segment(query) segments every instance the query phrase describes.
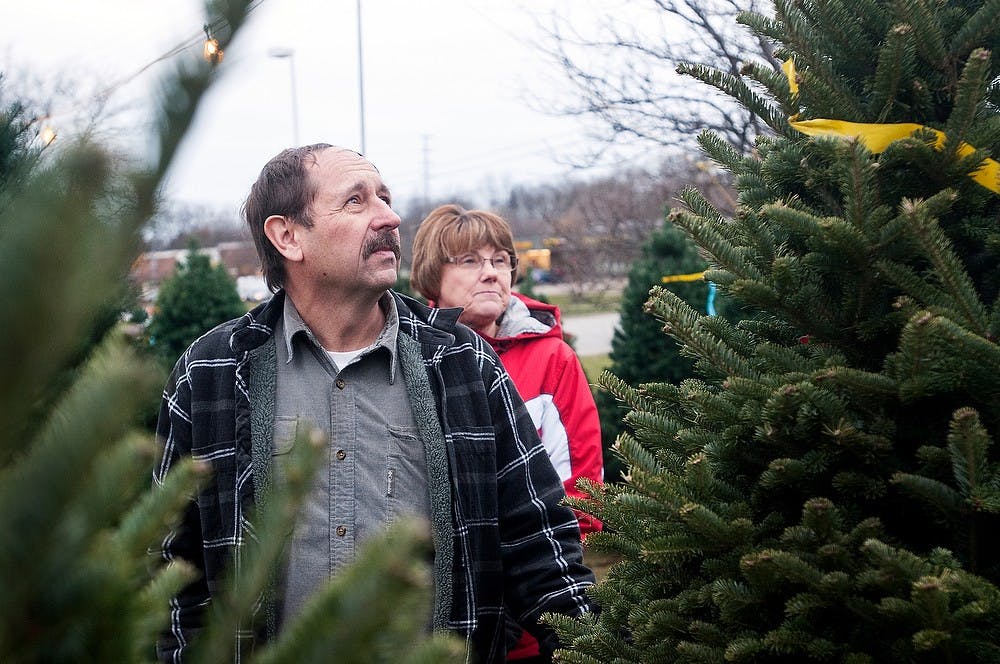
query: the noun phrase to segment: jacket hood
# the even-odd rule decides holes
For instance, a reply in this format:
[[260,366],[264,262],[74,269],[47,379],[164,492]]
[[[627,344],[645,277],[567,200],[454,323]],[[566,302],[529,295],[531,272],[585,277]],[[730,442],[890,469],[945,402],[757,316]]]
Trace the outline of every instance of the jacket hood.
[[506,310],[501,319],[496,338],[482,335],[498,353],[517,342],[548,337],[562,339],[561,315],[557,306],[538,301],[516,292],[511,292],[511,296]]

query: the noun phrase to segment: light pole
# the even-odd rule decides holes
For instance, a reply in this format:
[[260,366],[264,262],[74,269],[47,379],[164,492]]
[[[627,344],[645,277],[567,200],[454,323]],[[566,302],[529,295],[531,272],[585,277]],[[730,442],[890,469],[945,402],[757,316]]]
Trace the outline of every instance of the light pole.
[[293,143],[295,147],[299,147],[298,107],[296,80],[294,62],[294,50],[289,48],[272,48],[269,52],[270,56],[276,58],[287,58],[289,63],[290,72],[293,137]]
[[362,29],[361,0],[356,0],[357,16],[357,32],[358,54],[358,72],[359,94],[360,130],[360,139],[361,153],[366,156],[365,115],[364,88]]

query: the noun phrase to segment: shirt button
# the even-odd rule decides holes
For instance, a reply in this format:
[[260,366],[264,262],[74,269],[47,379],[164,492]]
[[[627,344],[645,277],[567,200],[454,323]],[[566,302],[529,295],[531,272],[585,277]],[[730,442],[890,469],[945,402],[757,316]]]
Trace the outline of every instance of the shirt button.
[[346,452],[343,450],[339,450],[336,454],[336,458],[341,461],[345,459],[346,457]]
[[335,383],[337,387],[338,388],[342,390],[343,390],[346,384],[344,380],[339,378],[338,378]]
[[345,536],[347,531],[346,527],[341,525],[336,528],[336,534],[341,537]]

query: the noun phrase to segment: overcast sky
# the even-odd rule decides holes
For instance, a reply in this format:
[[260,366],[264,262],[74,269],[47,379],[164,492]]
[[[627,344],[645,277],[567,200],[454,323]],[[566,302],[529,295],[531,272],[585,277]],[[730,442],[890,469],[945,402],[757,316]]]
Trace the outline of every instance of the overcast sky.
[[[559,72],[533,45],[542,38],[535,24],[554,10],[583,24],[599,21],[605,12],[622,12],[626,2],[574,0],[361,0],[366,151],[400,202],[427,193],[433,197],[462,193],[481,198],[515,183],[547,182],[571,175],[568,161],[584,140],[586,128],[580,120],[541,112],[536,101],[552,105]],[[263,163],[286,146],[324,141],[361,150],[356,0],[260,0],[248,23],[226,54],[221,79],[211,93],[171,172],[166,193],[177,201],[236,211]],[[200,57],[203,39],[201,3],[194,0],[58,0],[40,1],[0,0],[0,69],[27,69],[45,80],[68,80],[83,91],[113,87],[109,108],[148,99],[165,65],[174,59]],[[52,126],[65,137],[74,117],[87,110],[90,96],[53,108]],[[141,141],[149,134],[149,112],[125,114],[125,132]],[[273,57],[275,49],[290,51],[292,57]]]

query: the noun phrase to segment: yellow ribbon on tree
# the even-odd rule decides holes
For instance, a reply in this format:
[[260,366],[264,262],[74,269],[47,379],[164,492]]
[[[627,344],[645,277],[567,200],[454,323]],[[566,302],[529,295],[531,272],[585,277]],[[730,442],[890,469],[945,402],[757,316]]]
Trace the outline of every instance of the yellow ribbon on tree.
[[[700,271],[691,273],[683,274],[666,275],[661,278],[661,283],[684,282],[690,282],[702,280],[706,271]],[[706,303],[706,313],[711,316],[716,316],[716,309],[714,304],[716,293],[716,285],[712,282],[708,282],[709,288]]]
[[[921,129],[933,132],[935,139],[934,148],[941,150],[947,137],[943,132],[915,123],[878,124],[868,123],[859,123],[826,119],[798,120],[796,115],[789,118],[790,126],[800,132],[809,136],[853,138],[858,140],[872,153],[881,153],[894,141],[905,139]],[[1000,193],[1000,163],[991,158],[986,158],[980,168],[969,175],[978,183],[995,193]],[[783,62],[782,69],[788,78],[790,91],[796,96],[798,92],[794,62],[790,59]],[[964,142],[957,149],[959,156],[964,157],[974,153],[976,148]]]
[[798,83],[796,79],[796,73],[794,61],[791,57],[789,59],[783,62],[781,67],[788,80],[790,90],[793,95],[798,95],[799,89]]
[[682,282],[688,282],[700,280],[704,277],[705,271],[694,272],[695,273],[668,275],[661,278],[661,283]]

